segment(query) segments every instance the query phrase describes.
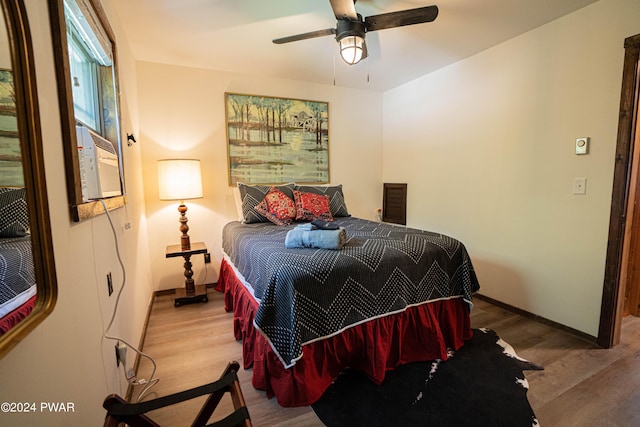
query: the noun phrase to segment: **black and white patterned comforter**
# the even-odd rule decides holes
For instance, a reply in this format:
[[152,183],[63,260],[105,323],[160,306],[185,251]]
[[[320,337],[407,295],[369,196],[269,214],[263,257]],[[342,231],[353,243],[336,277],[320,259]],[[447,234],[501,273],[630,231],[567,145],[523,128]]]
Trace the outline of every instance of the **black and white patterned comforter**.
[[5,238],[0,238],[0,318],[4,316],[24,303],[36,293],[35,278],[30,236],[23,237]]
[[468,303],[479,286],[469,255],[461,242],[445,235],[350,217],[336,218],[336,222],[346,229],[348,241],[342,250],[302,249],[285,249],[284,242],[286,233],[295,226],[277,226],[269,223],[245,224],[236,221],[226,224],[223,231],[223,250],[247,282],[252,286],[255,298],[261,303],[253,323],[268,340],[286,367],[293,366],[302,355],[302,345],[337,334],[350,327],[374,318],[404,311],[409,307],[436,300],[463,297]]

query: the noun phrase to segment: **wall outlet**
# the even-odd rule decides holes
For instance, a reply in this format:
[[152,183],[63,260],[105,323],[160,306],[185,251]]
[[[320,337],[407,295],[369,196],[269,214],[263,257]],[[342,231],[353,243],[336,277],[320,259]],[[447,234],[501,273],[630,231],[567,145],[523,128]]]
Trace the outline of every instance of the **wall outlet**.
[[111,272],[108,272],[107,275],[107,281],[108,291],[108,295],[111,296],[113,292],[113,285],[112,276]]
[[119,367],[120,363],[122,363],[126,370],[126,357],[127,347],[119,342],[118,342],[115,347],[116,355],[116,359],[117,367]]
[[115,346],[115,350],[116,362],[118,368],[120,364],[120,357],[118,344],[116,344]]
[[586,193],[586,177],[576,177],[578,178],[574,178],[573,185],[573,194],[576,195],[585,195]]
[[211,263],[211,254],[207,252],[205,253],[204,254],[204,262],[207,263]]

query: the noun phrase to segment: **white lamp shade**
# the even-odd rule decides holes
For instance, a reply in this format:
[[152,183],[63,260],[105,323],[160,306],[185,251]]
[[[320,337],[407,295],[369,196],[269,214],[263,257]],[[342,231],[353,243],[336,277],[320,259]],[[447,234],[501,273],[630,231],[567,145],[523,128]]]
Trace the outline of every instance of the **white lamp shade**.
[[182,200],[200,198],[204,197],[203,196],[200,160],[192,159],[169,159],[158,161],[158,174],[159,196],[160,200]]

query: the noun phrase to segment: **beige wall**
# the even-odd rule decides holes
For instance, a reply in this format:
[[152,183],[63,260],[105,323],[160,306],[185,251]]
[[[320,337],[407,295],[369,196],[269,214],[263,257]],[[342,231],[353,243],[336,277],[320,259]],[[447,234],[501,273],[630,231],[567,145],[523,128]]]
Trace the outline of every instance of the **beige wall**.
[[207,70],[141,62],[137,64],[138,75],[140,127],[138,143],[142,148],[143,173],[146,190],[146,208],[149,230],[149,244],[153,282],[156,289],[166,289],[184,285],[183,260],[179,258],[165,259],[165,246],[179,243],[177,202],[158,200],[157,177],[157,160],[167,158],[193,158],[202,159],[204,199],[187,201],[191,241],[204,241],[212,254],[212,261],[204,278],[203,257],[192,257],[195,283],[210,283],[216,281],[221,258],[221,231],[225,223],[237,218],[232,190],[228,183],[224,93],[229,92],[325,101],[329,102],[330,122],[329,126],[330,168],[331,183],[344,185],[345,199],[351,214],[373,219],[374,209],[381,204],[382,132],[382,95],[378,93],[284,80],[266,79]]
[[[134,62],[111,6],[113,0],[102,0],[119,40],[123,132],[134,133],[139,143],[124,149],[129,206],[113,213],[128,278],[114,332],[137,344],[152,290],[172,288],[182,283],[181,261],[164,259],[165,245],[178,242],[176,204],[157,200],[156,159],[178,156],[201,158],[204,170],[204,198],[188,203],[192,239],[207,242],[214,259],[205,278],[200,257],[194,262],[197,280],[215,282],[221,257],[221,227],[236,216],[232,191],[228,185],[223,95],[226,91],[330,101],[331,182],[344,184],[347,204],[354,215],[371,219],[380,202],[382,181],[409,183],[409,225],[447,233],[464,241],[472,254],[484,294],[591,334],[597,333],[606,244],[624,38],[640,32],[640,4],[635,0],[603,0],[562,19],[385,94],[156,64]],[[73,402],[77,411],[72,414],[0,414],[0,425],[90,426],[103,422],[102,399],[110,392],[125,392],[121,373],[115,366],[112,343],[101,339],[115,300],[106,296],[105,272],[112,271],[117,284],[121,278],[107,219],[103,216],[78,224],[69,223],[58,109],[46,3],[42,0],[26,0],[34,45],[59,293],[58,303],[52,315],[0,362],[0,401]],[[591,154],[579,157],[573,154],[573,141],[580,136],[591,136]],[[587,176],[587,196],[571,195],[573,177]],[[124,222],[132,223],[131,230],[123,231]]]
[[[71,223],[68,210],[58,104],[47,5],[44,0],[26,0],[34,47],[47,182],[58,284],[57,306],[49,317],[0,361],[0,402],[36,402],[38,410],[41,402],[73,402],[75,413],[60,413],[0,414],[0,425],[25,426],[93,426],[102,424],[105,415],[100,406],[105,396],[112,392],[124,393],[126,389],[122,371],[115,367],[114,342],[103,340],[102,335],[114,307],[116,292],[111,298],[107,296],[106,273],[112,271],[117,291],[123,277],[115,254],[112,234],[105,215],[79,224]],[[151,294],[151,279],[149,266],[140,154],[140,146],[125,147],[124,156],[129,202],[127,209],[120,209],[112,213],[128,278],[112,333],[137,345],[139,340]],[[122,110],[125,132],[137,131],[135,64],[108,3],[103,1],[119,40],[121,89],[123,93]],[[132,223],[132,230],[123,231],[122,224],[127,221]]]
[[[597,335],[604,271],[621,82],[624,38],[640,32],[640,2],[633,0],[602,0],[579,11],[446,68],[384,94],[384,149],[383,180],[408,183],[408,225],[447,233],[464,241],[471,254],[485,295],[593,335]],[[591,137],[591,154],[580,156],[573,154],[576,137]],[[587,195],[572,195],[573,177],[587,177]]]

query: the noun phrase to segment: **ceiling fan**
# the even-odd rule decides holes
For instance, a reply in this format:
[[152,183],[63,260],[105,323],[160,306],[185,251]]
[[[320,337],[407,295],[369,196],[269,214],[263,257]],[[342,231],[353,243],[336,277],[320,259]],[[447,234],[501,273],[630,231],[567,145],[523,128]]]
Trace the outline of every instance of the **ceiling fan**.
[[337,21],[337,27],[274,39],[272,43],[281,44],[335,34],[340,47],[341,56],[348,64],[352,65],[357,63],[368,55],[364,36],[367,32],[434,21],[438,15],[438,6],[429,6],[369,16],[364,18],[356,12],[355,7],[356,0],[329,0]]

